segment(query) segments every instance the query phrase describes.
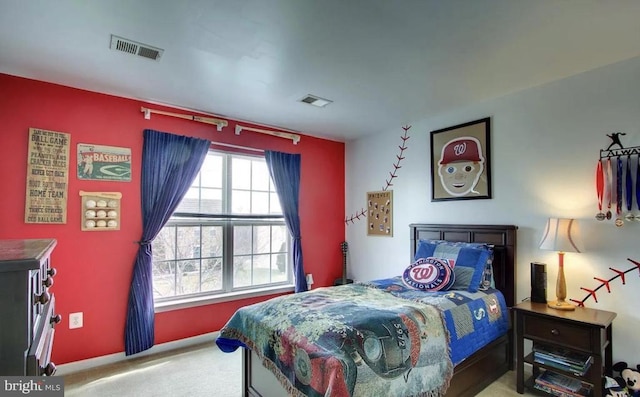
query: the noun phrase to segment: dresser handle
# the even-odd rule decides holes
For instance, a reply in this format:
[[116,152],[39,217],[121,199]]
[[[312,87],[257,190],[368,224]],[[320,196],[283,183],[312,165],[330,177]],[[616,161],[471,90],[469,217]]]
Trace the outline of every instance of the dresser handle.
[[56,275],[57,271],[55,268],[51,268],[47,270],[47,274],[51,277],[54,277]]
[[43,305],[50,301],[50,294],[46,291],[39,295],[34,295],[34,305],[38,303],[43,304]]
[[42,375],[51,376],[56,372],[56,366],[54,363],[50,362],[45,367],[41,367],[41,373]]
[[52,286],[54,282],[54,281],[52,277],[53,276],[49,276],[43,281],[43,285],[48,288]]
[[552,329],[551,332],[552,335],[557,336],[561,333],[556,329]]
[[57,324],[61,322],[62,318],[60,314],[55,314],[57,315],[52,316],[50,320],[50,324]]

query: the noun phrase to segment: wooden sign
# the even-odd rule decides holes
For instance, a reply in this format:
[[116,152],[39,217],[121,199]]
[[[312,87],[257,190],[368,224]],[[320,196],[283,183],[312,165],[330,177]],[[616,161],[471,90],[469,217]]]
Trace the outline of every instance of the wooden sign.
[[392,216],[393,198],[392,191],[386,190],[387,191],[367,192],[367,218],[368,224],[367,231],[367,235],[393,236]]
[[66,133],[29,128],[29,144],[27,164],[25,211],[25,223],[66,224],[70,142],[70,134]]

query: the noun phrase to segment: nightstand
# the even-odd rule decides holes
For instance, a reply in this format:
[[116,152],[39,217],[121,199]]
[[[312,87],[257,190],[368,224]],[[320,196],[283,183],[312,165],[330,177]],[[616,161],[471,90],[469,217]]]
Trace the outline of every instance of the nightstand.
[[[532,388],[534,379],[540,374],[541,370],[550,370],[593,385],[592,395],[596,397],[602,397],[603,379],[604,374],[611,376],[612,364],[612,323],[617,314],[607,311],[578,307],[573,311],[563,311],[550,308],[544,303],[523,302],[513,307],[515,318],[515,345],[517,365],[516,372],[517,393],[523,394],[525,386]],[[573,373],[561,370],[535,362],[532,353],[525,356],[524,351],[524,339],[530,340],[534,345],[542,344],[556,348],[566,349],[592,356],[593,360],[591,366],[583,376],[579,376]],[[533,367],[533,376],[525,382],[524,375],[524,363],[530,363]]]

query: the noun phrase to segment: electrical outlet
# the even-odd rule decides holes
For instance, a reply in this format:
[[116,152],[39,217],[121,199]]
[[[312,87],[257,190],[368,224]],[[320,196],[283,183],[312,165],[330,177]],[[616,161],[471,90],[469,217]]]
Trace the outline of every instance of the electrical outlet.
[[313,284],[314,284],[313,275],[311,273],[307,273],[309,274],[306,274],[306,280],[308,288],[309,289],[311,289]]
[[74,313],[70,313],[69,316],[69,328],[72,329],[79,328],[83,327],[83,312],[78,312]]

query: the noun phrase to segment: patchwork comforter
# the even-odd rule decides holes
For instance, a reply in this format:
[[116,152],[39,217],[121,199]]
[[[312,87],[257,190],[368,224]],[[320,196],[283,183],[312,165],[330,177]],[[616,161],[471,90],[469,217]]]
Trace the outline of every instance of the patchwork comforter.
[[[374,281],[368,284],[352,284],[283,296],[239,309],[220,332],[217,344],[224,351],[232,351],[240,346],[250,348],[263,360],[263,364],[273,372],[291,396],[363,396],[382,395],[405,396],[438,396],[444,394],[451,378],[454,364],[476,350],[473,330],[484,329],[483,323],[501,323],[499,313],[506,313],[504,301],[496,291],[472,293],[460,291],[432,293],[407,289],[399,278]],[[461,353],[450,354],[449,340],[462,346]]]
[[400,277],[378,280],[369,283],[371,287],[384,290],[391,294],[400,298],[426,303],[436,306],[442,313],[449,336],[451,360],[455,366],[484,346],[508,332],[510,325],[509,312],[503,295],[499,290],[491,289],[475,292],[470,292],[463,290],[455,290],[432,292],[419,291],[407,288]]

